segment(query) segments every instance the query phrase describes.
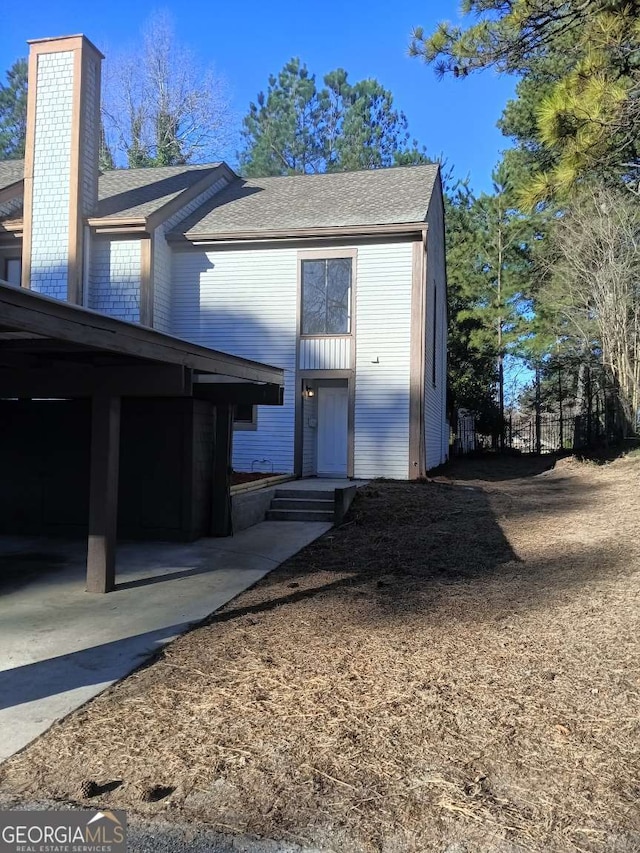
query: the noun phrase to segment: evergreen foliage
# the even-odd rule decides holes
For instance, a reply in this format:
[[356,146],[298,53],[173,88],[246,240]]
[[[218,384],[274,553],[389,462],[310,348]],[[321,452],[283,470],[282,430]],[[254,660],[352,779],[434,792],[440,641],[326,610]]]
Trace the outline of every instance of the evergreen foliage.
[[0,84],[0,160],[13,159],[18,159],[24,156],[26,129],[27,95],[27,59],[18,59],[6,73],[6,84]]
[[483,275],[477,262],[480,246],[475,220],[475,200],[467,184],[463,182],[454,187],[445,197],[447,274],[449,323],[448,348],[450,402],[453,409],[465,409],[476,414],[485,426],[492,429],[498,415],[498,407],[494,392],[498,382],[498,367],[494,343],[484,337],[482,319],[468,310],[483,289]]
[[494,173],[493,193],[474,198],[463,185],[447,201],[447,261],[451,311],[449,345],[452,389],[456,405],[477,412],[503,413],[505,391],[504,364],[506,356],[527,354],[531,335],[531,305],[530,286],[534,261],[534,245],[540,238],[540,222],[532,217],[523,216],[512,203],[513,192],[507,167],[503,164]]
[[451,73],[458,77],[489,67],[522,76],[518,92],[519,106],[512,105],[507,121],[516,131],[528,123],[527,138],[534,142],[531,152],[521,148],[522,159],[535,166],[522,189],[522,200],[532,206],[555,197],[567,198],[582,177],[611,170],[630,181],[635,176],[639,158],[638,141],[640,126],[640,0],[515,0],[507,5],[501,0],[464,0],[462,12],[476,21],[466,28],[443,21],[429,37],[419,27],[414,32],[409,52],[435,65],[437,75]]
[[270,76],[266,93],[259,93],[256,102],[252,102],[243,122],[244,147],[240,155],[241,170],[249,177],[315,173],[375,168],[429,162],[424,151],[419,149],[415,141],[410,141],[406,116],[395,108],[392,93],[374,79],[367,79],[351,84],[346,71],[340,67],[323,77],[324,86],[319,87],[315,76],[299,58],[292,58],[277,75]]

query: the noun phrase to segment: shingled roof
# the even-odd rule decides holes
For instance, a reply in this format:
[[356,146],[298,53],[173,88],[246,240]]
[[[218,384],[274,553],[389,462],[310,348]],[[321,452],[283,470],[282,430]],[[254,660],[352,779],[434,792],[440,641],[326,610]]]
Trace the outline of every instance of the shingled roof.
[[121,169],[110,171],[99,176],[99,202],[95,218],[107,219],[142,218],[149,216],[171,201],[184,191],[221,169],[221,162],[203,165],[187,166],[157,167],[138,169]]
[[[424,165],[352,172],[233,180],[234,174],[223,162],[205,165],[113,170],[100,175],[98,209],[90,221],[146,219],[198,183],[212,185],[218,172],[233,182],[201,206],[181,224],[174,236],[185,236],[189,239],[217,239],[328,228],[397,225],[424,222],[438,172],[438,165]],[[0,190],[20,181],[23,175],[24,160],[0,162]],[[20,215],[14,204],[10,215]]]
[[24,160],[7,160],[5,161],[0,161],[0,191],[22,180],[24,171]]
[[238,237],[248,232],[254,234],[354,226],[397,225],[423,222],[426,218],[428,207],[438,173],[438,165],[425,165],[352,172],[276,177],[235,181],[200,207],[179,226],[179,233],[190,239],[214,239]]
[[[182,193],[201,181],[211,178],[212,183],[216,172],[227,171],[230,177],[234,175],[222,162],[203,165],[141,168],[142,169],[118,169],[101,174],[99,178],[99,200],[94,219],[144,219],[159,210]],[[24,172],[24,160],[14,160],[12,161],[0,161],[0,190],[22,181]]]

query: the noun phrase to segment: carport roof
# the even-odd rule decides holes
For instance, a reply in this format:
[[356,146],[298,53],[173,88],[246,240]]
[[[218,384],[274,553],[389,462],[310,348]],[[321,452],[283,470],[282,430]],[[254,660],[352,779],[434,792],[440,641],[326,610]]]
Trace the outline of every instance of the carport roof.
[[28,367],[25,357],[55,354],[56,358],[94,367],[121,366],[176,366],[183,368],[189,379],[225,382],[264,383],[280,387],[285,382],[282,369],[203,347],[145,327],[109,317],[99,313],[0,282],[0,376]]

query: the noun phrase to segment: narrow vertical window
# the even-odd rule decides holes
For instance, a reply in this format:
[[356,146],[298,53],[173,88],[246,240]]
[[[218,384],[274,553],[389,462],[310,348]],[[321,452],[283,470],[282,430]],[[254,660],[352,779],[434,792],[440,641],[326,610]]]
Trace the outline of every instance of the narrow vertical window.
[[436,359],[437,355],[437,310],[438,306],[437,293],[437,284],[434,280],[433,316],[433,331],[432,354],[432,383],[434,387],[436,386],[437,376],[437,363]]

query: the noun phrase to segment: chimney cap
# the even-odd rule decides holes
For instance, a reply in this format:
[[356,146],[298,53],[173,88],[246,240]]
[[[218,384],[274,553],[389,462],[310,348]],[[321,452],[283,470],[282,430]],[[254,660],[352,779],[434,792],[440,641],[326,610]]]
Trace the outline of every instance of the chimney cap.
[[51,42],[61,42],[73,40],[81,40],[93,49],[101,59],[105,58],[101,51],[96,47],[94,43],[83,34],[76,34],[72,35],[68,35],[53,37],[47,37],[27,40],[27,44],[32,45],[36,45],[45,44]]

